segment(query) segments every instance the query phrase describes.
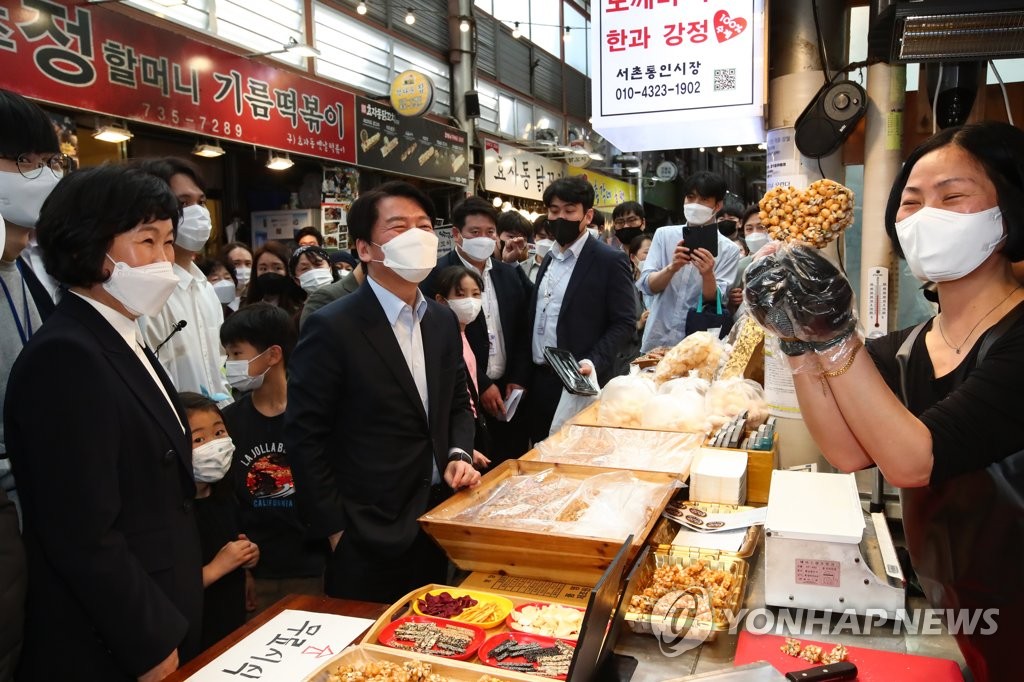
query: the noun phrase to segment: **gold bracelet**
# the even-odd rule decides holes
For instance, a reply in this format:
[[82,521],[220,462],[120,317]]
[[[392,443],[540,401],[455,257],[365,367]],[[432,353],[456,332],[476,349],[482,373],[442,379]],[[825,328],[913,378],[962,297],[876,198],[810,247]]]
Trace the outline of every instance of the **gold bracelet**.
[[858,344],[850,355],[845,364],[837,370],[823,372],[823,376],[827,378],[835,378],[841,376],[850,370],[859,351],[863,346],[862,344]]

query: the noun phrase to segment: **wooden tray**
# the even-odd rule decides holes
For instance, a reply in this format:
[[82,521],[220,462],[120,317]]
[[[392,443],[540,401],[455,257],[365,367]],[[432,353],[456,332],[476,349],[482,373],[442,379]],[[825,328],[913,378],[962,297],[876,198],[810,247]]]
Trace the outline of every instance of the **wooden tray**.
[[[751,557],[756,551],[763,533],[763,526],[757,525],[749,527],[740,549],[736,552],[728,552],[719,550],[694,547],[688,547],[671,544],[678,532],[684,526],[663,516],[656,525],[651,534],[648,542],[656,552],[665,553],[690,553],[694,551],[706,555],[732,555],[745,559]],[[687,505],[698,507],[712,513],[744,511],[753,509],[755,507],[699,502],[686,502]]]
[[[734,585],[729,594],[725,608],[735,616],[739,614],[745,595],[749,570],[749,565],[745,560],[733,555],[722,554],[712,555],[703,554],[697,551],[689,552],[676,551],[671,553],[650,552],[642,565],[636,571],[633,582],[627,589],[627,594],[639,595],[652,584],[656,569],[668,565],[679,565],[686,567],[700,560],[708,560],[710,568],[730,572],[734,578]],[[646,634],[655,634],[659,627],[672,627],[672,619],[627,611],[625,617],[626,624],[635,632]],[[727,619],[728,613],[716,611],[711,632],[719,632],[728,630],[729,624]]]
[[[491,572],[592,586],[596,584],[621,547],[621,539],[552,534],[485,524],[453,520],[456,515],[488,499],[500,483],[513,476],[536,474],[551,469],[560,475],[581,480],[613,470],[596,467],[516,460],[508,460],[488,473],[476,488],[458,493],[418,519],[423,528],[446,552],[449,557],[458,567],[466,570]],[[646,524],[635,531],[628,564],[643,545],[675,490],[667,489],[661,499],[655,502],[653,510]],[[632,475],[643,481],[662,484],[678,483],[672,474],[636,471]]]
[[365,664],[377,661],[385,661],[402,664],[408,661],[430,662],[432,672],[440,675],[453,682],[478,682],[484,675],[507,682],[534,682],[551,679],[537,676],[526,675],[512,671],[507,671],[475,663],[456,661],[429,655],[389,648],[371,644],[361,644],[346,649],[326,663],[320,669],[304,679],[303,682],[329,682],[330,673],[340,665],[352,665]]
[[[413,605],[417,599],[427,592],[438,590],[447,590],[454,594],[470,592],[490,597],[506,599],[513,603],[513,608],[529,604],[536,604],[542,601],[577,608],[581,607],[556,599],[539,599],[534,596],[517,596],[512,594],[492,592],[477,589],[431,584],[412,591],[401,598],[382,614],[361,640],[362,645],[420,657],[427,656],[426,660],[437,661],[446,664],[450,659],[387,648],[379,644],[379,636],[394,621],[407,616],[414,615]],[[500,671],[499,678],[542,680],[552,679],[547,677],[525,675],[511,671]],[[495,635],[512,631],[504,619],[494,627],[484,629],[488,638]],[[475,665],[483,672],[496,670],[484,665],[474,656],[468,663]],[[477,682],[475,677],[472,682]]]

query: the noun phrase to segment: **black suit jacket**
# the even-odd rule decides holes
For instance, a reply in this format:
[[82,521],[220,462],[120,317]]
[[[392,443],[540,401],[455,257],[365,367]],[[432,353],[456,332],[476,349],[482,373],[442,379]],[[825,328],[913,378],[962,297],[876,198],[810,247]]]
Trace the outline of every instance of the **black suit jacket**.
[[290,362],[285,427],[285,443],[295,482],[299,510],[314,537],[323,537],[343,530],[357,543],[377,556],[397,556],[410,547],[419,530],[417,518],[427,510],[433,462],[443,476],[450,446],[473,452],[474,425],[469,406],[461,339],[455,314],[445,306],[429,300],[421,325],[428,392],[429,420],[425,413],[416,387],[386,314],[368,282],[351,294],[328,305],[308,318]]
[[[497,299],[505,345],[506,366],[504,381],[524,386],[528,384],[531,370],[529,329],[527,324],[528,308],[534,286],[518,264],[508,264],[492,258],[490,277]],[[494,382],[486,374],[489,351],[489,332],[484,314],[482,313],[466,327],[466,336],[476,358],[478,391],[483,394]],[[441,259],[421,285],[421,290],[428,299],[433,300],[436,293],[436,280],[441,270],[454,265],[465,266],[454,248]]]
[[[195,493],[191,463],[191,441],[145,367],[125,341],[89,303],[68,293],[47,322],[25,347],[11,370],[5,409],[7,443],[21,498],[29,576],[26,628],[19,680],[51,680],[65,678],[70,665],[97,680],[135,679],[178,648],[182,661],[197,653],[202,615],[201,554],[192,504]],[[183,424],[189,424],[168,378],[151,354],[148,358],[172,399]]]
[[[589,236],[582,249],[566,288],[556,327],[558,347],[570,351],[578,360],[589,359],[593,362],[601,386],[613,377],[616,358],[635,330],[636,316],[633,280],[628,259],[622,251],[610,247]],[[550,252],[542,262],[529,308],[528,327],[532,346],[538,294],[543,288],[543,280],[552,259]]]

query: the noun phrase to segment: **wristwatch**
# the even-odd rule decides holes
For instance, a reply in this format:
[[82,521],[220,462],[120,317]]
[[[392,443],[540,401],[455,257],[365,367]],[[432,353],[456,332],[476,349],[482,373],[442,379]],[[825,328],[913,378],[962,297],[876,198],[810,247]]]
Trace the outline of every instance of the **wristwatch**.
[[472,456],[470,455],[460,448],[452,448],[449,453],[448,458],[448,462],[458,461],[460,460],[472,465],[474,464]]

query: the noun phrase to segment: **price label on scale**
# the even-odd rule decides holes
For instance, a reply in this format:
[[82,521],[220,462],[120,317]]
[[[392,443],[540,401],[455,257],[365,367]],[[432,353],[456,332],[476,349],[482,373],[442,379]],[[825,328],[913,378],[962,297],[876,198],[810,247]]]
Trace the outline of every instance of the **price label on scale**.
[[883,336],[888,333],[889,269],[881,267],[874,267],[869,270],[868,283],[868,318],[864,322],[867,338],[874,338]]

